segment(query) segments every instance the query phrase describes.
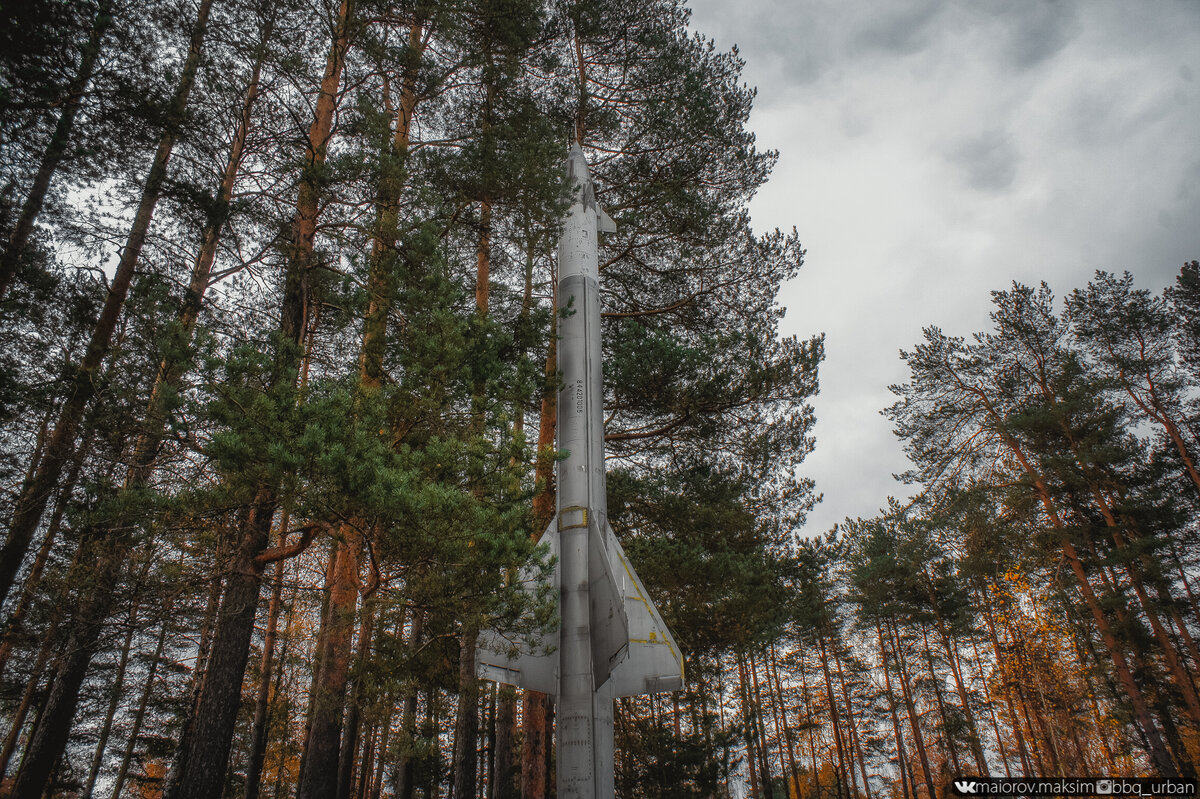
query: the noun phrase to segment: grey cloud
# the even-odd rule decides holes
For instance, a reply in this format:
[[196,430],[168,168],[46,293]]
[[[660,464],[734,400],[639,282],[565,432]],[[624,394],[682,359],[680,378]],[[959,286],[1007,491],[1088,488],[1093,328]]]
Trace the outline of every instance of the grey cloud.
[[1140,85],[1111,83],[1077,88],[1076,94],[1065,101],[1060,112],[1065,133],[1074,144],[1081,147],[1112,146],[1124,146],[1154,127],[1169,124],[1176,109],[1187,106],[1190,92],[1174,90],[1162,85]]
[[935,27],[935,22],[945,6],[935,0],[909,0],[909,2],[888,4],[886,8],[876,7],[854,37],[854,50],[867,52],[878,51],[888,54],[908,55],[928,47]]
[[1082,29],[1077,13],[1078,5],[1047,0],[1039,2],[1022,2],[1007,4],[1011,23],[1004,52],[1010,65],[1021,70],[1032,68],[1048,60],[1064,49],[1070,41],[1078,35]]
[[691,5],[703,16],[720,20],[722,28],[719,44],[724,47],[736,43],[757,72],[773,71],[788,85],[811,84],[833,72],[854,71],[868,64],[886,62],[927,49],[936,42],[946,6],[938,0],[890,0],[886,3],[850,4],[833,0],[808,0],[800,4],[789,0],[766,0],[745,6],[707,0],[692,0]]
[[1009,188],[1015,179],[1017,171],[1018,154],[1011,135],[1001,130],[993,130],[963,141],[950,152],[950,161],[964,170],[967,184],[976,190],[992,193],[999,193]]

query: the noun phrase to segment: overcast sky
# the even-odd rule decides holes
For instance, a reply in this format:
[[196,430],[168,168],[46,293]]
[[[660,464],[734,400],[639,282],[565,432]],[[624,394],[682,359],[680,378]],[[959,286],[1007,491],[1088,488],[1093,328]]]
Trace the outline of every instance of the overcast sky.
[[797,227],[808,254],[801,276],[783,290],[784,334],[827,334],[817,411],[816,448],[801,471],[815,479],[825,500],[809,517],[807,532],[822,532],[845,517],[872,515],[891,495],[908,496],[891,475],[906,468],[905,457],[880,410],[894,400],[887,387],[908,377],[897,352],[918,342],[927,324],[964,336],[989,327],[990,290],[1046,280],[1059,297],[1086,283],[1096,269],[1133,272],[1139,287],[1161,290],[1187,261],[1200,258],[1200,2],[990,0],[978,2],[799,0],[692,0],[692,25],[725,49],[737,45],[746,63],[744,79],[759,90],[751,123],[761,148],[781,151],[773,177],[750,206],[756,230]]

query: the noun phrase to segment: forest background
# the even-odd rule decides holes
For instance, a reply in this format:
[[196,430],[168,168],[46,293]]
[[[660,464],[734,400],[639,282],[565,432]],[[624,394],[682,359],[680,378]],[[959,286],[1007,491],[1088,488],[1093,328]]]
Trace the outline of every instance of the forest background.
[[5,247],[0,265],[0,462],[6,535],[0,555],[3,790],[15,796],[552,796],[552,703],[474,680],[474,634],[486,626],[526,635],[554,618],[516,577],[541,562],[534,541],[553,513],[555,366],[553,276],[566,144],[583,142],[605,207],[619,227],[602,252],[610,520],[684,650],[689,676],[685,692],[617,704],[618,792],[624,796],[941,796],[954,773],[1195,773],[1200,717],[1195,678],[1196,398],[1200,275],[1191,263],[1162,297],[1136,290],[1130,278],[1102,274],[1059,309],[1046,287],[996,293],[995,329],[968,343],[933,330],[906,358],[913,374],[890,413],[912,457],[919,498],[817,538],[796,535],[816,495],[795,468],[813,448],[811,407],[824,340],[779,337],[778,291],[804,261],[797,233],[753,233],[745,208],[776,160],[745,128],[754,92],[741,82],[741,60],[687,29],[688,12],[678,3],[431,2],[75,2],[4,4],[0,52],[0,149]]

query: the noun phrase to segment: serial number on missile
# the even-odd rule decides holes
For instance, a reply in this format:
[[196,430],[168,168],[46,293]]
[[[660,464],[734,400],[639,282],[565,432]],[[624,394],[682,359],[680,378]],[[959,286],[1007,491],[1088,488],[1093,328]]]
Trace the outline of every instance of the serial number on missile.
[[581,415],[584,411],[584,391],[583,380],[576,383],[576,412]]

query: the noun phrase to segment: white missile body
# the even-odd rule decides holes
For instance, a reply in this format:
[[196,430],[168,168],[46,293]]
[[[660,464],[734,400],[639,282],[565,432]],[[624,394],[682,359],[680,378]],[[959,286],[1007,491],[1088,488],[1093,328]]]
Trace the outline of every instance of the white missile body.
[[614,222],[597,206],[587,164],[579,144],[574,144],[567,159],[567,176],[574,200],[566,216],[558,251],[558,361],[562,382],[557,404],[557,446],[567,454],[557,465],[557,514],[541,539],[557,562],[552,576],[559,595],[559,628],[532,646],[507,639],[492,631],[481,633],[477,649],[477,672],[481,677],[552,695],[556,701],[557,786],[559,799],[606,799],[613,796],[613,698],[620,696],[673,691],[683,686],[683,664],[679,649],[608,524],[607,519],[597,232],[614,232]]

